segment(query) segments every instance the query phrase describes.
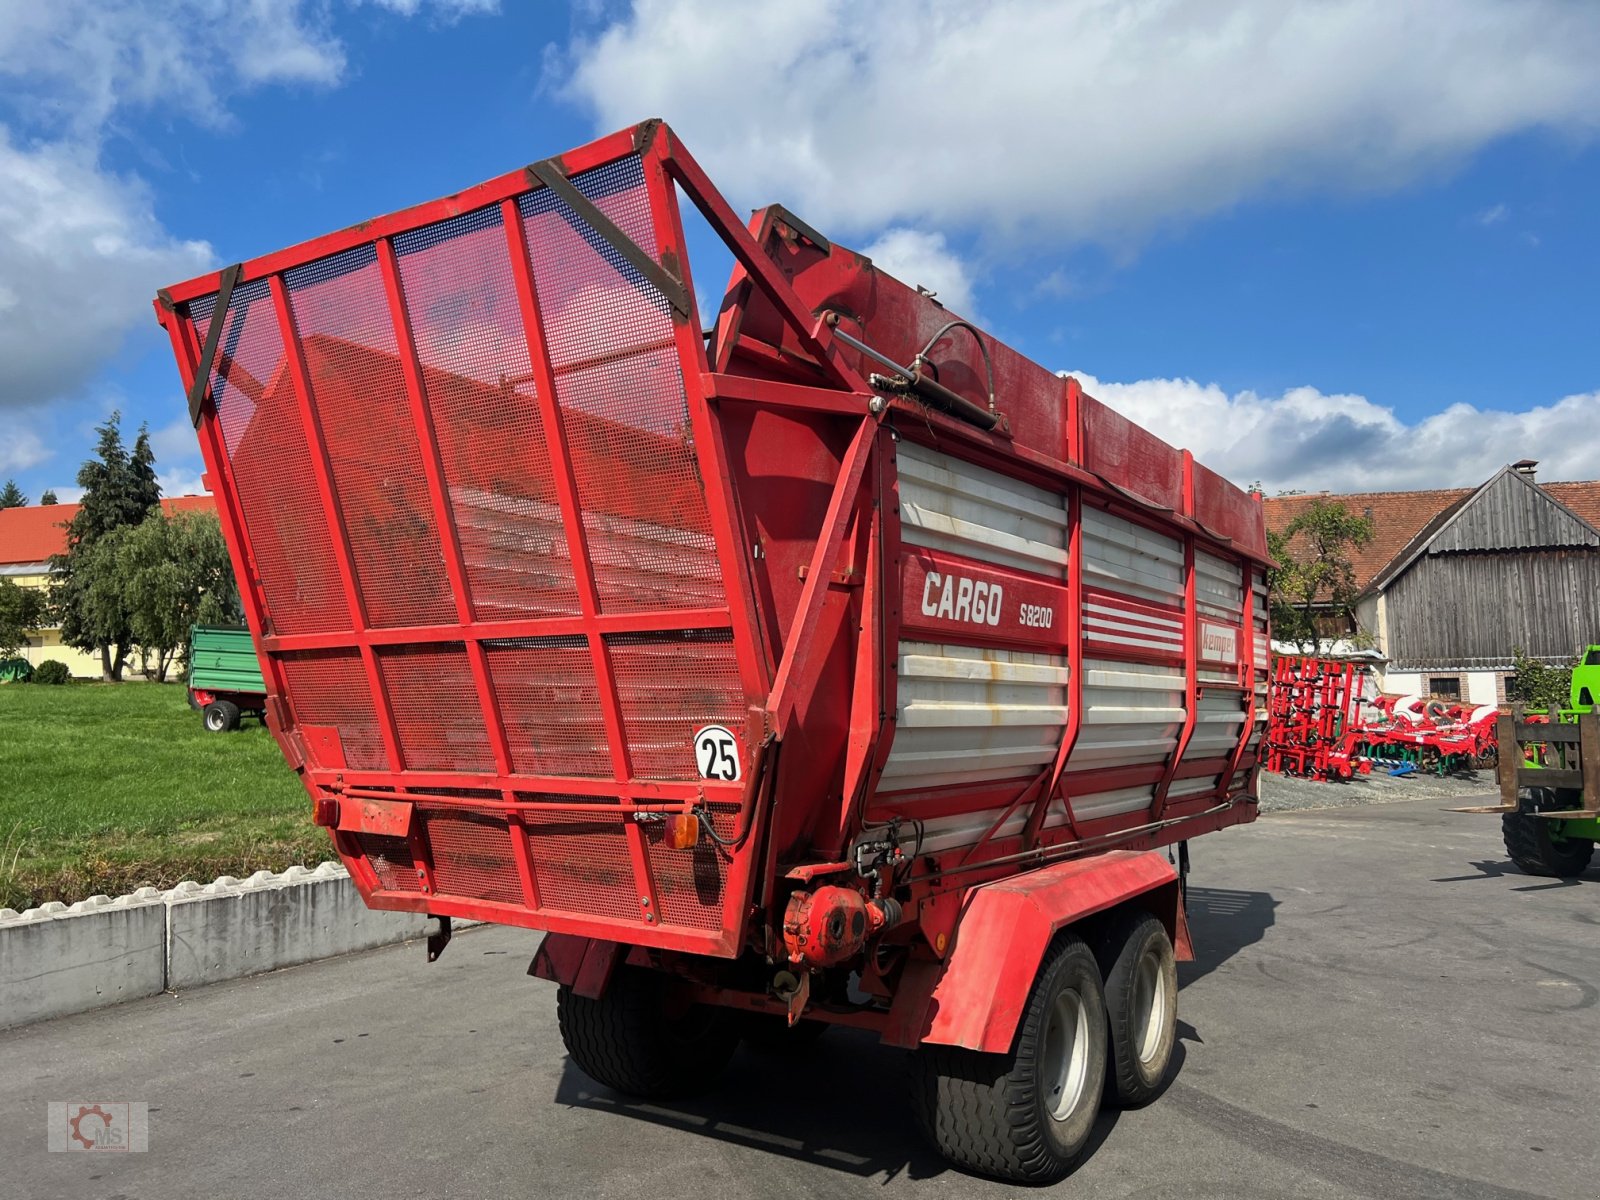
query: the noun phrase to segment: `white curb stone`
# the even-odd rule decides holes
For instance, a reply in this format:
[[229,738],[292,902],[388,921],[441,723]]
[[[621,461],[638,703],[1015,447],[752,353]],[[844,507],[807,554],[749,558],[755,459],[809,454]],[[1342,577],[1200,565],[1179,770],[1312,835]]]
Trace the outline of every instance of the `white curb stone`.
[[420,914],[368,910],[345,871],[330,863],[324,869],[243,882],[226,876],[192,893],[167,900],[167,988],[178,990],[424,936],[429,922]]
[[161,993],[165,985],[166,906],[158,895],[154,898],[131,896],[112,901],[100,896],[69,907],[55,902],[19,914],[0,912],[0,1027],[7,1027]]
[[55,901],[21,913],[0,908],[0,1029],[180,989],[230,979],[425,936],[431,925],[422,914],[368,910],[342,866],[326,861],[313,870],[294,865],[280,874],[260,870],[244,881],[226,875],[206,885],[187,880],[164,892],[148,887],[114,900],[101,894],[69,906]]

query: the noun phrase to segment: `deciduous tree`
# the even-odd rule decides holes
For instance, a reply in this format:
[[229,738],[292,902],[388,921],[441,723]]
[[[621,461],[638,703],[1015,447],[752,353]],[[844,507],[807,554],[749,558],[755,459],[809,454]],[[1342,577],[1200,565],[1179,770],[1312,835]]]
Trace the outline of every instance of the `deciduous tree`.
[[1370,542],[1374,531],[1372,518],[1351,514],[1340,500],[1313,499],[1281,530],[1268,532],[1268,550],[1278,565],[1269,571],[1273,638],[1295,643],[1302,653],[1321,655],[1325,643],[1335,639],[1325,634],[1327,617],[1354,624],[1354,606],[1359,595],[1350,554]]
[[27,643],[28,635],[43,625],[46,618],[45,596],[38,589],[21,587],[10,579],[0,577],[0,659],[14,656]]
[[67,644],[101,656],[103,678],[119,682],[133,638],[127,602],[115,577],[115,553],[99,554],[99,545],[119,530],[138,525],[161,498],[147,429],[142,427],[131,455],[123,444],[120,431],[120,413],[114,412],[98,430],[96,456],[83,463],[76,480],[85,491],[78,510],[67,527],[68,551],[51,559],[56,578],[50,599],[62,622],[62,638]]
[[133,637],[143,654],[155,661],[150,673],[163,681],[176,655],[187,646],[191,628],[196,624],[242,624],[242,614],[230,562],[217,517],[211,513],[166,515],[154,507],[140,525],[116,534],[116,575],[121,581]]

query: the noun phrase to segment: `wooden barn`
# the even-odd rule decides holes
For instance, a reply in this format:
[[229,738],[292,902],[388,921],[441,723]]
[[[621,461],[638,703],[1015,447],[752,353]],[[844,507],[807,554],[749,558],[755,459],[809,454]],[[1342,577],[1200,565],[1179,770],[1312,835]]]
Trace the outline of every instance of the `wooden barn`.
[[[1380,685],[1390,693],[1425,693],[1477,703],[1500,703],[1515,650],[1550,661],[1565,660],[1586,643],[1600,641],[1600,481],[1538,484],[1533,461],[1508,465],[1478,488],[1331,496],[1374,522],[1374,540],[1354,559],[1362,595],[1356,607],[1356,627],[1387,660]],[[1265,509],[1269,526],[1282,529],[1310,496],[1268,498]]]

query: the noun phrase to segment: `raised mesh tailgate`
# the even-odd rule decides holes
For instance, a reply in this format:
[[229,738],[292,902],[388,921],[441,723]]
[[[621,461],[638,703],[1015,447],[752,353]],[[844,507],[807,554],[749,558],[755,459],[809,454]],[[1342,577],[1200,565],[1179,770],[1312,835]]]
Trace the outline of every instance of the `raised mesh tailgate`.
[[[752,661],[740,661],[718,542],[733,535],[708,499],[705,402],[691,387],[704,362],[693,312],[683,313],[577,208],[530,180],[465,211],[458,197],[375,223],[371,238],[348,232],[251,265],[220,316],[214,294],[178,307],[190,360],[222,319],[202,429],[229,530],[248,557],[269,686],[285,703],[278,713],[315,793],[341,796],[339,845],[375,901],[474,914],[550,927],[727,949],[742,921],[748,872],[741,851],[704,839],[690,851],[666,848],[660,811],[700,806],[721,838],[738,833],[752,773]],[[656,263],[659,229],[680,240],[672,191],[652,164],[632,152],[570,175],[570,183]],[[739,781],[701,778],[695,732],[715,724],[738,741]],[[383,818],[350,816],[365,802]]]

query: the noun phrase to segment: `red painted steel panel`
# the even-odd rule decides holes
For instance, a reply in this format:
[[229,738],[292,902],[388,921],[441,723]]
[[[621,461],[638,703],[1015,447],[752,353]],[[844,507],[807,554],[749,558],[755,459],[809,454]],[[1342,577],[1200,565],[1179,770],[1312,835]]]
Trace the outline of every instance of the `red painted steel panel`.
[[1194,496],[1194,515],[1203,528],[1232,541],[1235,551],[1263,558],[1267,550],[1258,502],[1253,497],[1203,465],[1196,463],[1193,468]]
[[1082,464],[1118,489],[1124,489],[1131,499],[1174,512],[1180,511],[1183,503],[1181,453],[1101,402],[1086,395],[1081,399],[1081,416],[1084,426],[1084,448]]
[[1070,615],[1068,589],[1043,577],[921,547],[908,547],[903,554],[901,569],[902,626],[908,635],[964,643],[996,642],[1007,645],[1036,647],[1047,652],[1058,652],[1065,646]]
[[921,1019],[906,1022],[907,1044],[931,1042],[996,1053],[1009,1050],[1038,965],[1058,929],[1122,903],[1147,898],[1177,941],[1177,873],[1161,853],[1110,851],[1096,856],[1064,862],[970,889],[965,895],[960,923],[942,966],[930,975],[925,999],[908,990],[897,1002],[921,1009]]

